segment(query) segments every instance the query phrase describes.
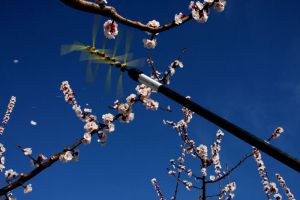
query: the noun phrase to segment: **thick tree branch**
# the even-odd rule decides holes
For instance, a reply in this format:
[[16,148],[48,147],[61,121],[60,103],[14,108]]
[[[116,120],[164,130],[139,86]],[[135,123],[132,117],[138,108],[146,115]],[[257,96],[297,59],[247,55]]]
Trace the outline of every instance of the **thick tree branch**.
[[8,192],[13,190],[21,186],[28,181],[33,178],[40,173],[49,167],[54,163],[59,160],[60,155],[66,152],[66,151],[73,150],[82,144],[82,139],[77,141],[71,146],[66,148],[60,152],[52,156],[51,157],[51,158],[46,161],[42,163],[28,174],[21,173],[19,178],[15,181],[4,187],[0,189],[0,196],[7,194]]
[[[163,25],[157,28],[152,28],[141,22],[128,19],[117,12],[116,8],[109,6],[100,5],[96,3],[84,0],[60,0],[60,1],[69,6],[75,9],[87,12],[104,16],[112,19],[124,25],[135,28],[142,31],[146,31],[152,33],[152,34],[159,33],[166,31],[177,26],[179,26],[192,19],[193,19],[192,14],[187,15],[182,18],[182,23],[179,25],[175,24],[175,21],[170,22]],[[204,7],[205,10],[209,9],[213,4],[214,3],[210,4],[205,4]]]

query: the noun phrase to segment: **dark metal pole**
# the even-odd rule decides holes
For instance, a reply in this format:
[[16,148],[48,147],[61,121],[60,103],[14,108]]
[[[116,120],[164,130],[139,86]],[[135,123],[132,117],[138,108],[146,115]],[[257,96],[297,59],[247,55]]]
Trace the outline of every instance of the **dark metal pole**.
[[251,145],[254,146],[275,159],[281,162],[287,166],[299,172],[300,172],[300,161],[297,159],[284,152],[279,149],[274,147],[268,143],[236,125],[225,119],[210,111],[205,108],[174,91],[145,75],[140,71],[136,69],[129,69],[128,72],[129,76],[136,81],[143,83],[150,87],[154,89],[185,107],[186,107],[209,121],[215,124],[221,128],[231,133],[235,136],[246,142]]

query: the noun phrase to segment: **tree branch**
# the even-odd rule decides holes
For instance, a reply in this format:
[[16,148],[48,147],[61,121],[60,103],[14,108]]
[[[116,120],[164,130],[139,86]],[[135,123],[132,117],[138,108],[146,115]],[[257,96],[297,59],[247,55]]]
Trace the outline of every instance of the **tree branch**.
[[[176,24],[174,20],[159,27],[155,28],[149,27],[145,24],[139,21],[131,20],[119,14],[115,8],[111,6],[100,5],[96,3],[84,0],[60,0],[60,1],[69,6],[73,8],[78,10],[95,14],[100,15],[107,17],[124,25],[135,28],[142,31],[146,31],[149,32],[153,34],[160,33],[181,25],[192,19],[193,19],[192,14],[187,15],[182,18],[182,23],[178,25]],[[213,4],[205,4],[203,9],[206,10],[215,4],[211,3]]]
[[[60,155],[64,153],[69,150],[73,150],[82,144],[82,139],[81,139],[77,141],[70,147],[65,148],[65,149],[58,153],[52,156],[51,157],[51,158],[46,161],[42,163],[28,174],[23,174],[25,173],[20,174],[20,178],[19,179],[0,189],[0,196],[7,194],[8,192],[13,190],[21,186],[26,182],[33,178],[40,173],[49,167],[54,163],[59,160]],[[94,132],[90,134],[93,134],[97,132],[97,131]]]

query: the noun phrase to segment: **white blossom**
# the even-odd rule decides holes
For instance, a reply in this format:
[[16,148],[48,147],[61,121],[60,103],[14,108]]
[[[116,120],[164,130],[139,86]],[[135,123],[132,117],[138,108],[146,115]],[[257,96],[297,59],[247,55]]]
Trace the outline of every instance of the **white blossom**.
[[140,85],[139,85],[134,89],[136,90],[138,94],[140,94],[142,99],[147,98],[150,96],[151,92],[151,88],[146,86],[147,85],[142,84]]
[[131,104],[132,105],[136,99],[136,95],[134,94],[130,94],[126,99],[127,103]]
[[118,34],[118,25],[115,21],[109,20],[107,20],[103,25],[104,34],[106,38],[111,39],[115,39],[115,36],[119,35]]
[[114,119],[114,115],[110,114],[112,113],[108,113],[103,115],[102,114],[102,119],[103,119],[105,124],[107,124],[113,121]]
[[3,156],[1,156],[0,163],[4,165],[5,163],[5,157]]
[[59,159],[64,162],[68,162],[73,160],[73,153],[70,151],[66,151],[65,153],[60,155]]
[[145,104],[147,109],[153,110],[157,110],[159,106],[159,103],[158,102],[151,99],[146,99],[144,100],[144,104]]
[[281,127],[277,127],[279,128],[276,128],[272,134],[271,138],[272,136],[272,139],[275,139],[279,137],[284,131],[285,130]]
[[24,155],[27,156],[32,154],[32,149],[30,148],[24,148],[23,151]]
[[201,23],[203,23],[207,22],[208,18],[208,14],[207,11],[203,10],[202,13],[197,21]]
[[2,155],[6,150],[6,149],[3,144],[0,143],[0,155]]
[[207,171],[205,167],[203,167],[202,166],[201,171],[202,176],[207,176]]
[[82,142],[84,143],[82,144],[90,144],[91,142],[92,137],[90,133],[88,132],[84,134]]
[[18,175],[19,174],[12,169],[8,169],[10,170],[6,170],[5,173],[5,177],[7,177],[9,179],[16,178]]
[[154,49],[155,48],[157,44],[157,40],[155,39],[150,40],[152,39],[143,39],[143,41],[144,47],[150,49]]
[[180,24],[182,23],[182,18],[184,17],[183,13],[179,12],[181,13],[175,14],[174,20],[175,24],[179,25]]
[[31,192],[32,190],[32,186],[33,185],[29,184],[25,187],[24,188],[24,192],[25,194]]
[[220,0],[217,2],[215,2],[215,7],[216,11],[220,12],[224,11],[226,3],[226,1],[224,0]]
[[197,149],[197,153],[200,157],[200,158],[205,160],[206,158],[207,160],[208,154],[208,150],[206,145],[201,144],[200,146],[195,149]]
[[6,167],[2,164],[0,164],[0,172],[4,172],[3,171],[5,168]]
[[[160,25],[160,23],[159,22],[155,20],[153,20],[149,21],[146,25],[148,26],[146,27],[153,28],[154,29],[159,27]],[[153,33],[147,32],[148,35],[151,35]],[[158,35],[158,34],[159,33],[155,34]]]
[[89,132],[92,132],[98,129],[99,128],[98,124],[94,121],[89,121],[91,122],[87,122],[84,127],[85,130]]
[[191,169],[190,168],[187,172],[187,174],[190,178],[193,174],[193,173]]

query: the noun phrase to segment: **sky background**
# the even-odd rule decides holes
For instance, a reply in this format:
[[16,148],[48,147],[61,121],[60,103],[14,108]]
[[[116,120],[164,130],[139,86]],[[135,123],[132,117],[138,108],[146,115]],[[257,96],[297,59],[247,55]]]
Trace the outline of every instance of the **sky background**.
[[[182,48],[188,48],[183,57],[184,68],[176,71],[176,75],[169,86],[184,95],[190,95],[193,100],[260,137],[267,139],[276,127],[281,126],[285,129],[284,134],[272,144],[300,159],[299,135],[300,91],[300,25],[299,1],[293,0],[286,4],[282,1],[253,1],[228,1],[224,13],[212,11],[206,24],[202,24],[192,21],[159,35],[157,49],[150,51],[143,48],[142,39],[148,37],[145,33],[120,25],[123,34],[130,31],[133,35],[132,51],[136,59],[151,55],[159,70],[164,71],[179,54]],[[57,0],[41,1],[2,0],[0,8],[0,92],[0,117],[4,115],[10,96],[14,95],[18,98],[15,109],[5,131],[0,140],[6,147],[6,167],[15,169],[19,172],[27,172],[31,170],[29,162],[16,147],[16,145],[29,146],[33,148],[34,154],[43,153],[47,156],[62,150],[84,134],[83,123],[77,118],[69,105],[65,103],[59,88],[61,81],[69,80],[79,102],[83,107],[87,102],[100,119],[103,113],[113,112],[108,108],[116,98],[116,84],[119,72],[113,70],[112,89],[109,93],[105,93],[104,86],[108,67],[101,64],[94,83],[89,83],[86,79],[87,62],[79,62],[79,53],[74,53],[64,56],[60,56],[61,45],[78,41],[90,45],[94,15],[69,8]],[[167,175],[166,168],[169,164],[169,159],[178,157],[180,140],[175,131],[161,123],[163,119],[178,121],[182,118],[181,107],[164,97],[157,94],[152,97],[165,106],[170,105],[173,109],[172,113],[147,111],[143,106],[137,105],[134,110],[136,120],[129,124],[116,123],[116,132],[109,136],[107,145],[101,146],[94,139],[91,145],[80,147],[81,154],[77,163],[57,163],[29,182],[33,184],[33,192],[24,196],[21,188],[14,191],[18,199],[26,200],[81,199],[158,199],[150,180],[156,177],[167,199],[174,193],[175,179]],[[154,18],[163,24],[173,20],[174,14],[180,12],[189,13],[188,7],[189,1],[174,0],[170,1],[112,1],[108,4],[116,7],[120,14],[126,17],[146,23]],[[237,182],[236,198],[244,200],[265,198],[254,159],[249,159],[246,163],[231,175],[230,179]],[[226,132],[222,143],[221,162],[232,166],[252,149],[249,145]],[[275,181],[274,173],[281,173],[297,199],[300,195],[299,187],[300,183],[299,174],[263,153],[263,158],[272,180]],[[198,144],[212,144],[218,127],[195,115],[189,127],[190,134]],[[135,90],[136,83],[124,75],[124,98]],[[181,186],[178,199],[196,199],[197,191],[188,192]],[[98,46],[102,48],[103,34],[102,29],[98,35]],[[125,41],[123,36],[118,54],[123,54]],[[198,166],[197,161],[187,159],[188,163],[194,168]],[[113,49],[114,41],[107,41],[108,47]],[[37,121],[37,126],[30,125],[31,120]],[[100,28],[106,19],[102,17],[100,21]],[[142,70],[150,72],[149,67],[144,66]],[[217,191],[212,188],[208,194],[213,194]],[[14,58],[20,62],[14,63]]]

